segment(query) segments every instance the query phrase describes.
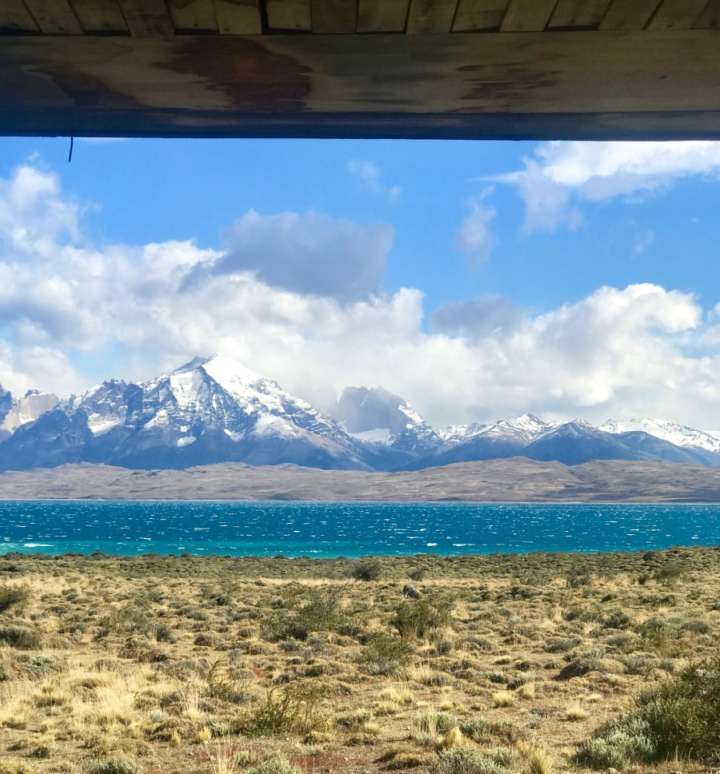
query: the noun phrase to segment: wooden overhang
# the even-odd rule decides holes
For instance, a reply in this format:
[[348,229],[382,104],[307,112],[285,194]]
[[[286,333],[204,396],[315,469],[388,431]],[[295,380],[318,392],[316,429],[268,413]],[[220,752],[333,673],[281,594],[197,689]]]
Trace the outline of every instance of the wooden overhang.
[[720,138],[720,0],[0,0],[0,133],[8,135],[246,137],[471,138],[583,138],[587,139]]

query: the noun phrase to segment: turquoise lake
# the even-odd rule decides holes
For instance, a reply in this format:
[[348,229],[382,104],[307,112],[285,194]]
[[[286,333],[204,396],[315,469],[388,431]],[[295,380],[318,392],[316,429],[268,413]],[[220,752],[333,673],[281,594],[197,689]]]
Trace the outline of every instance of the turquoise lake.
[[720,504],[575,504],[359,503],[156,501],[149,502],[91,501],[0,501],[0,552],[60,554],[70,552],[134,555],[147,553],[335,557],[375,554],[394,555],[425,553],[445,554],[554,551],[624,551],[658,549],[673,546],[720,546]]

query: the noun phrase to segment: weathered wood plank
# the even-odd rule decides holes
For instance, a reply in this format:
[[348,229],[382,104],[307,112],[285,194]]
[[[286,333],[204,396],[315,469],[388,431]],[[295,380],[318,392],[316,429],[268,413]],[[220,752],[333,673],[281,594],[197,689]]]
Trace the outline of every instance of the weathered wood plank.
[[223,34],[260,34],[262,30],[262,25],[259,0],[214,0],[219,32]]
[[314,33],[352,33],[356,31],[358,6],[356,0],[312,0],[311,9],[312,29]]
[[693,29],[716,29],[720,27],[720,0],[709,0],[705,8],[693,25]]
[[652,17],[662,0],[614,0],[600,25],[600,29],[607,30],[620,30],[624,29],[643,30]]
[[406,29],[407,33],[412,34],[449,32],[452,26],[458,0],[411,0]]
[[691,28],[702,12],[707,4],[707,0],[664,0],[648,25],[648,29],[657,30],[687,29]]
[[123,15],[118,4],[117,0],[69,0],[84,31],[90,33],[128,33],[129,31]]
[[170,37],[174,35],[175,29],[164,0],[118,0],[128,27],[132,35],[138,37]]
[[358,14],[357,31],[363,33],[388,32],[403,32],[405,29],[409,5],[409,0],[359,0],[358,7]]
[[176,30],[186,32],[218,32],[218,25],[213,0],[166,0],[172,21]]
[[559,0],[547,27],[551,29],[594,28],[601,24],[611,0]]
[[532,32],[544,30],[555,8],[557,0],[511,0],[502,23],[501,30],[509,32]]
[[452,31],[495,30],[500,28],[508,6],[508,0],[459,0]]
[[67,0],[25,0],[26,5],[43,33],[50,34],[82,34],[83,31],[78,19],[69,4]]
[[38,26],[22,0],[3,0],[0,3],[0,31],[21,32],[33,32],[38,31]]
[[269,28],[275,30],[295,30],[310,31],[312,27],[310,0],[267,0],[266,5],[267,20]]

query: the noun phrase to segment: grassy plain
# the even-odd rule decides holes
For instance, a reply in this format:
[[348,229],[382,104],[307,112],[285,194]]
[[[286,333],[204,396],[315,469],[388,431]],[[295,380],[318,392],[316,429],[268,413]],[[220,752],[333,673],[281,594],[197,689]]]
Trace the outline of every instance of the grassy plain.
[[582,770],[709,771],[720,767],[720,676],[717,659],[720,636],[720,549],[681,549],[641,554],[415,557],[349,560],[165,557],[136,558],[7,556],[0,559],[0,774],[31,772],[78,772],[97,774],[254,773],[418,771],[436,774],[540,774]]

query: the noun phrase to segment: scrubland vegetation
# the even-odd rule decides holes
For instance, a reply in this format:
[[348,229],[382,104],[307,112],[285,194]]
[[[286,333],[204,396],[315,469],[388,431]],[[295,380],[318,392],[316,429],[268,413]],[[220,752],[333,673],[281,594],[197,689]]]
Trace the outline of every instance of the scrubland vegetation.
[[12,555],[0,559],[0,774],[53,771],[110,774],[364,772],[408,770],[433,774],[548,774],[565,771],[711,772],[720,766],[720,550],[680,549],[642,554],[392,558],[348,560],[150,557],[127,559],[69,556],[55,558]]

